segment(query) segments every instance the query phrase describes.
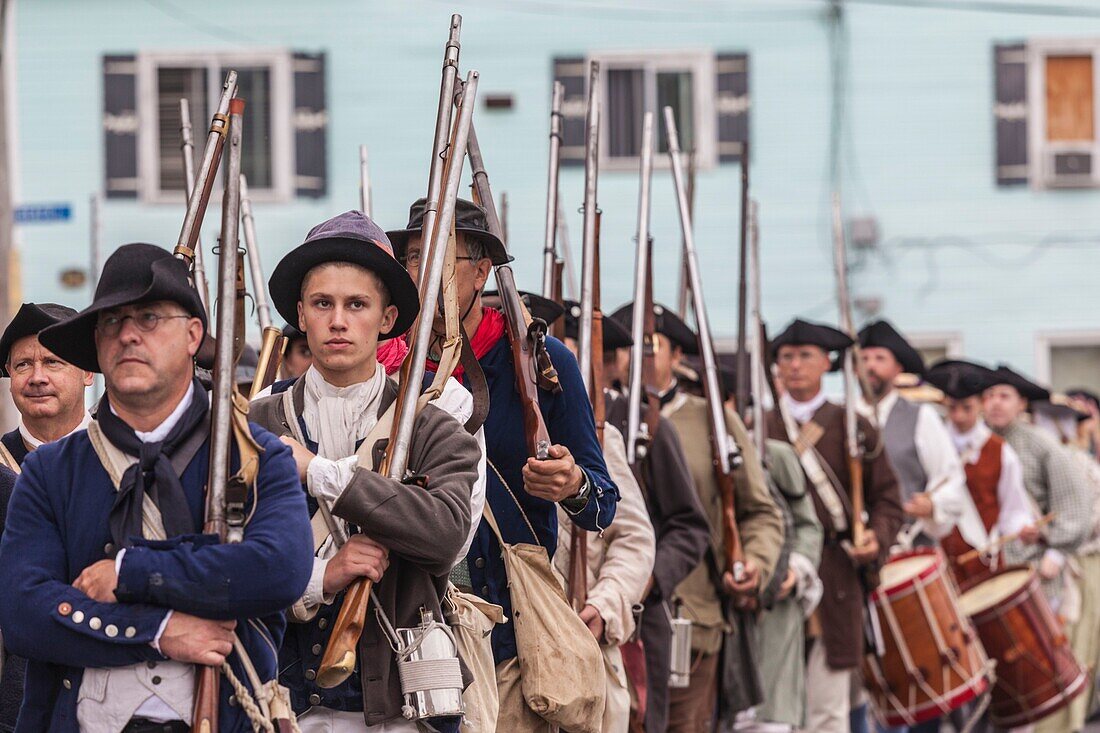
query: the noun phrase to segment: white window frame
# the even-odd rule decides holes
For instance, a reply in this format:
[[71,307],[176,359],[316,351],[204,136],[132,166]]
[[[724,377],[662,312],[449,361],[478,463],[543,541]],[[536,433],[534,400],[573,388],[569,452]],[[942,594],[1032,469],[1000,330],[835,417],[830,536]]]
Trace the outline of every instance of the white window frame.
[[1038,331],[1035,336],[1035,349],[1036,379],[1041,383],[1050,384],[1052,376],[1052,352],[1054,347],[1085,347],[1100,346],[1100,330],[1093,329],[1089,330]]
[[[1037,189],[1074,187],[1083,188],[1100,186],[1100,37],[1087,38],[1045,38],[1029,39],[1026,44],[1028,116],[1027,123],[1028,147],[1028,174],[1031,187]],[[1093,57],[1094,122],[1093,141],[1051,142],[1047,140],[1046,117],[1046,60],[1051,57],[1089,55]],[[1088,152],[1092,157],[1091,181],[1081,180],[1059,184],[1055,177],[1052,158],[1058,152]]]
[[910,344],[917,349],[937,348],[941,347],[945,348],[945,357],[954,359],[961,358],[964,354],[962,333],[957,331],[935,331],[911,332],[907,331],[905,335]]
[[[225,81],[220,75],[220,68],[268,66],[271,71],[271,110],[270,114],[272,170],[272,186],[268,188],[249,187],[250,198],[256,202],[285,202],[294,198],[295,154],[293,120],[293,87],[292,52],[286,49],[253,49],[244,52],[194,51],[140,52],[137,58],[138,115],[139,121],[138,150],[139,189],[142,202],[157,204],[180,204],[184,199],[182,192],[162,190],[160,186],[160,162],[158,146],[159,116],[157,101],[157,69],[162,66],[182,66],[205,67],[207,71],[208,110],[215,110]],[[199,164],[209,128],[209,121],[193,118],[192,123],[194,133],[196,169]],[[211,195],[211,201],[219,201],[223,187],[215,185]]]
[[[696,169],[703,170],[714,168],[717,164],[716,83],[715,54],[712,49],[681,49],[677,50],[614,50],[591,52],[585,62],[600,61],[600,87],[605,96],[609,88],[607,78],[609,69],[641,69],[646,73],[645,95],[645,109],[654,109],[654,138],[655,152],[653,163],[655,168],[667,169],[670,165],[667,154],[656,153],[656,144],[659,137],[658,128],[663,129],[663,113],[655,108],[654,87],[648,80],[658,71],[690,71],[692,75],[693,117],[695,121],[694,139],[696,147]],[[610,145],[602,144],[599,151],[599,164],[603,169],[637,171],[639,164],[639,156],[623,156],[611,157],[608,153]],[[600,129],[601,140],[609,140],[609,118],[605,113],[601,116]]]

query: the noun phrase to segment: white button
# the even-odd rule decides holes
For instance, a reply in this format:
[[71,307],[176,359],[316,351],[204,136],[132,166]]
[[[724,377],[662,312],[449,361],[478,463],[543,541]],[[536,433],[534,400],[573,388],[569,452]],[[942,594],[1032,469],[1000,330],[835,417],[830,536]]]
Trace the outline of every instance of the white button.
[[99,630],[102,625],[102,621],[97,617],[92,617],[89,621],[89,627],[93,630]]
[[84,622],[85,614],[80,610],[73,612],[72,617],[71,617],[74,622],[78,624]]
[[126,638],[133,638],[136,634],[136,629],[133,626],[127,627],[124,633]]
[[72,682],[68,679],[64,679],[63,681],[63,685],[66,690],[70,690],[72,686]]
[[112,624],[108,624],[104,630],[107,637],[113,638],[118,635],[118,627]]

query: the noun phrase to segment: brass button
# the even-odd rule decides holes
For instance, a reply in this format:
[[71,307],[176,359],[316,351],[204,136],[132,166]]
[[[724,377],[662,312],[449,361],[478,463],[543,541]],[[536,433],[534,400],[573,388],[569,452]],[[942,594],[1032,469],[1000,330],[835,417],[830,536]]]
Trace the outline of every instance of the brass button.
[[102,621],[97,617],[92,617],[89,621],[89,627],[93,630],[99,630],[102,626]]
[[111,638],[117,637],[118,633],[118,627],[112,624],[110,624],[105,627],[104,631],[105,635]]
[[318,628],[323,630],[323,629],[327,628],[328,624],[328,620],[329,619],[323,618],[318,621]]
[[64,679],[63,681],[63,685],[66,690],[71,690],[72,686],[72,682],[68,679]]
[[318,655],[322,653],[323,649],[320,644],[314,644],[311,649],[311,650],[314,655]]
[[114,554],[115,547],[114,547],[113,543],[108,542],[104,547],[104,553],[109,556]]
[[308,669],[304,674],[305,679],[312,681],[316,678],[316,671],[312,669]]
[[231,695],[228,700],[230,706],[236,706],[238,703],[237,699],[235,695]]
[[72,620],[76,623],[81,623],[84,621],[85,615],[83,612],[78,610],[72,614]]
[[321,704],[321,699],[318,694],[314,693],[309,696],[308,700],[311,706],[317,706]]
[[67,602],[63,602],[59,605],[58,610],[59,614],[63,616],[69,616],[72,612],[72,606]]
[[482,557],[478,557],[475,561],[475,567],[481,569],[486,566],[486,560]]

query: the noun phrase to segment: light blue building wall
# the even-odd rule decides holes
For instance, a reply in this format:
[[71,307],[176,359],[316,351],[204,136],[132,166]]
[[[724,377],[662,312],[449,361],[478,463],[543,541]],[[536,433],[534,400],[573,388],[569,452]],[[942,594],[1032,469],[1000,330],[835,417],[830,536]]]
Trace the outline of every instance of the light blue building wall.
[[[830,118],[833,111],[829,3],[813,0],[626,2],[564,0],[401,1],[169,0],[19,0],[16,7],[16,130],[19,202],[72,202],[75,214],[69,223],[26,225],[19,228],[25,297],[83,305],[88,289],[64,290],[58,273],[87,263],[89,197],[103,182],[102,55],[121,51],[283,48],[326,52],[328,191],[325,197],[254,205],[267,270],[319,220],[358,205],[358,144],[370,146],[376,218],[389,227],[403,225],[407,204],[424,191],[442,51],[450,12],[464,14],[462,66],[481,71],[481,91],[513,94],[511,110],[478,110],[476,119],[494,188],[509,193],[511,245],[521,286],[539,288],[552,58],[612,50],[695,49],[747,52],[750,56],[752,188],[761,210],[765,314],[775,329],[795,314],[822,320],[835,319],[829,219]],[[917,336],[952,338],[952,347],[979,359],[1010,361],[1026,371],[1049,371],[1041,337],[1069,330],[1083,343],[1100,342],[1096,283],[1100,272],[1100,191],[997,188],[994,174],[993,43],[1035,37],[1100,37],[1100,20],[857,5],[844,8],[848,72],[843,99],[845,129],[840,150],[845,214],[875,216],[882,236],[877,249],[855,256],[852,277],[856,298],[881,301],[881,313]],[[725,163],[699,172],[696,197],[697,235],[711,315],[718,337],[734,336],[739,166]],[[604,171],[598,188],[603,220],[603,291],[606,308],[630,298],[637,177],[635,172]],[[108,200],[102,210],[105,249],[136,239],[172,245],[182,219],[182,205]],[[653,222],[658,298],[675,302],[680,240],[669,173],[655,174]],[[563,170],[561,190],[574,250],[580,252],[581,170]],[[203,232],[208,246],[219,218],[213,208]]]

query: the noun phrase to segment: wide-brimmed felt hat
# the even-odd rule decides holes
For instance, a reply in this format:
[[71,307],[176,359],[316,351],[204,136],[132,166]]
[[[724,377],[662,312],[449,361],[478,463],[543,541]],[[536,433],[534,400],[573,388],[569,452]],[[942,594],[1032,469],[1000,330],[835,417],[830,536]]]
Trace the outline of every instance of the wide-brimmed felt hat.
[[1082,422],[1091,418],[1093,414],[1078,404],[1069,394],[1056,392],[1051,394],[1048,400],[1038,402],[1032,406],[1032,411],[1036,413],[1043,413],[1055,419],[1072,418],[1078,422]]
[[980,364],[966,360],[946,359],[936,363],[926,370],[924,377],[925,381],[939,389],[948,397],[955,399],[964,399],[981,394],[986,389],[996,383],[996,377],[994,371]]
[[294,326],[288,323],[283,328],[281,332],[283,336],[289,344],[297,340],[305,339],[306,337],[304,333]]
[[[475,238],[484,244],[487,255],[494,265],[506,264],[512,260],[504,243],[489,231],[487,215],[484,209],[476,203],[461,198],[456,200],[454,219],[454,231]],[[403,262],[409,237],[422,234],[423,221],[427,208],[427,198],[419,198],[410,207],[408,223],[404,229],[392,230],[387,232],[396,257]]]
[[25,337],[37,335],[44,329],[76,314],[76,309],[53,303],[23,303],[0,337],[0,377],[9,377],[6,367],[11,349],[16,342]]
[[385,232],[372,220],[360,211],[351,210],[315,226],[307,235],[304,242],[281,259],[269,279],[269,294],[276,309],[289,324],[298,323],[297,305],[301,298],[302,283],[306,275],[313,267],[332,262],[345,262],[361,266],[377,274],[389,292],[391,304],[397,307],[398,315],[394,325],[389,331],[379,334],[379,341],[403,335],[412,325],[420,309],[419,295],[416,285],[406,270],[394,256],[392,245]]
[[869,324],[859,331],[858,336],[861,347],[875,347],[884,348],[890,351],[905,372],[922,376],[925,370],[924,360],[920,353],[888,322],[884,320],[879,320]]
[[1036,402],[1050,400],[1050,391],[1024,376],[1013,370],[1005,364],[999,364],[993,374],[991,386],[1003,384],[1014,387],[1022,397],[1030,402]]
[[773,354],[777,353],[780,347],[786,345],[811,345],[819,347],[828,353],[837,352],[842,352],[854,344],[853,340],[846,334],[839,330],[828,325],[806,321],[801,319],[795,319],[777,336],[770,342]]
[[[554,324],[566,311],[563,305],[537,294],[521,290],[517,293],[532,317],[541,319],[548,325]],[[500,309],[501,304],[499,292],[495,291],[487,291],[482,294],[482,305]]]
[[[627,348],[633,345],[634,341],[629,330],[613,317],[605,315],[602,319],[603,335],[603,349],[607,351],[620,348]],[[565,310],[564,318],[565,336],[577,340],[579,336],[579,328],[581,312],[581,304],[577,301],[565,299],[563,303]]]
[[39,335],[40,342],[59,357],[84,370],[100,372],[95,343],[95,329],[99,313],[105,310],[142,303],[169,301],[177,303],[192,316],[200,319],[205,333],[207,326],[206,311],[198,294],[191,282],[187,264],[163,248],[147,243],[132,243],[121,246],[105,261],[92,304],[78,313],[43,330]]
[[[653,309],[655,324],[655,332],[666,336],[674,345],[678,345],[685,355],[698,354],[698,340],[695,331],[673,311],[660,303],[654,302]],[[630,302],[620,307],[611,314],[610,318],[618,322],[628,333],[632,331],[634,302]]]
[[1077,387],[1066,390],[1066,395],[1072,398],[1090,403],[1100,410],[1100,397],[1094,392],[1085,388]]

